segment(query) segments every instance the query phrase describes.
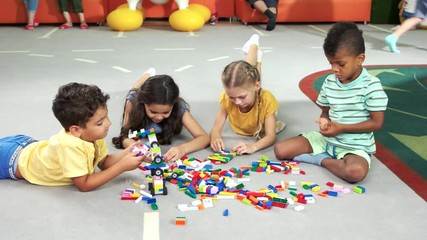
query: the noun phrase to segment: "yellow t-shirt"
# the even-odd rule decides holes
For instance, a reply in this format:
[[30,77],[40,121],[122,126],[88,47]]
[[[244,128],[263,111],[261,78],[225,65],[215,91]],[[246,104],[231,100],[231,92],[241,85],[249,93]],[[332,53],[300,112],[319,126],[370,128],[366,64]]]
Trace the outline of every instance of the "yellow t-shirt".
[[85,141],[61,130],[59,133],[53,136],[49,140],[35,142],[25,147],[19,155],[18,164],[19,169],[22,175],[28,182],[39,185],[52,186],[72,185],[71,178],[78,177],[93,173],[97,164],[107,156],[108,151],[105,139],[98,140],[94,143]]
[[266,117],[276,113],[276,112],[279,107],[279,105],[275,97],[267,90],[261,89],[261,99],[260,106],[258,106],[258,99],[253,107],[249,112],[245,113],[240,112],[238,106],[233,103],[224,91],[219,98],[220,102],[220,106],[227,112],[229,120],[230,125],[233,131],[240,135],[251,136],[255,133],[257,129],[258,115],[259,110],[259,122],[263,127]]

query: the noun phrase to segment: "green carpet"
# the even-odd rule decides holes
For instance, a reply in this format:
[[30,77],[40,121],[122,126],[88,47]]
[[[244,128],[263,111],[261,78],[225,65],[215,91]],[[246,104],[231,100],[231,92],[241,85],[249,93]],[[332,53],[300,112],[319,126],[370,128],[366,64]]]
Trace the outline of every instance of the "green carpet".
[[[374,155],[427,202],[427,65],[382,65],[380,66],[365,66],[370,74],[379,78],[389,98],[388,107],[385,113],[385,121],[382,129],[375,133],[377,144],[377,153]],[[309,75],[300,81],[300,88],[314,103],[318,95],[321,86],[327,75],[331,74],[331,70],[326,70]]]

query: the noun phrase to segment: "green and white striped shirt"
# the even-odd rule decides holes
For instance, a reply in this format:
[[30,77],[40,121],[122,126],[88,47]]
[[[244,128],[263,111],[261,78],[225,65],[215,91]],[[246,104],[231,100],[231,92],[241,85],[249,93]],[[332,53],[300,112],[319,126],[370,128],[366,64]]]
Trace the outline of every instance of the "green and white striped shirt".
[[[336,122],[344,124],[352,124],[367,121],[370,117],[369,112],[384,111],[387,109],[388,98],[382,87],[380,80],[376,77],[369,74],[364,68],[358,78],[347,84],[343,84],[332,74],[325,79],[318,97],[316,103],[321,106],[330,108],[329,113],[330,120]],[[374,135],[373,132],[362,132],[358,133],[342,133],[334,137],[326,137],[326,141],[337,146],[352,149],[361,149],[372,155],[376,151]]]

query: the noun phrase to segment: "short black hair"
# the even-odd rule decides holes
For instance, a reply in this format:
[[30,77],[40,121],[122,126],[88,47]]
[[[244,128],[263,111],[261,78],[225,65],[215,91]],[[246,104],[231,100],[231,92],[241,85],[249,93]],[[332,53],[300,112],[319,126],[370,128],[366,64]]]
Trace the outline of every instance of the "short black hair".
[[55,116],[67,132],[72,125],[76,125],[84,128],[89,120],[99,108],[105,108],[109,95],[102,92],[97,86],[79,83],[73,82],[60,87],[53,101],[52,110]]
[[365,53],[365,46],[363,37],[363,33],[354,22],[339,22],[335,23],[329,31],[324,41],[323,48],[326,56],[335,56],[338,50],[343,49],[347,50],[347,51],[355,56],[357,56],[362,53]]

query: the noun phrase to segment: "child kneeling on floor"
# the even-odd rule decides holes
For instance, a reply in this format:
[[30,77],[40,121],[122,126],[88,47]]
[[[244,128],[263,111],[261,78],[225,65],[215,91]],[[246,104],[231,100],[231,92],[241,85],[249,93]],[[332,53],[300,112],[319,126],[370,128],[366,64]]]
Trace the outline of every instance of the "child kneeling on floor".
[[323,45],[325,55],[332,67],[333,73],[325,79],[316,102],[322,109],[319,121],[319,131],[314,131],[284,140],[276,144],[274,148],[275,154],[278,159],[291,159],[323,166],[337,176],[349,182],[359,182],[367,176],[371,160],[370,156],[376,151],[373,131],[381,129],[384,119],[384,112],[387,106],[388,98],[383,89],[379,79],[369,74],[362,65],[365,59],[365,47],[362,33],[354,23],[348,22],[335,23],[329,31]]
[[[106,103],[109,98],[108,94],[103,93],[97,86],[75,83],[70,83],[60,87],[53,102],[52,109],[55,116],[64,128],[58,134],[54,135],[48,140],[38,141],[28,136],[20,135],[11,136],[0,139],[0,179],[24,179],[33,184],[48,186],[54,186],[75,185],[81,192],[89,191],[99,187],[126,171],[136,169],[146,157],[137,156],[138,152],[132,152],[134,144],[122,151],[109,155],[105,139],[111,123],[108,117],[108,111]],[[95,172],[95,167],[99,167],[103,171]]]

